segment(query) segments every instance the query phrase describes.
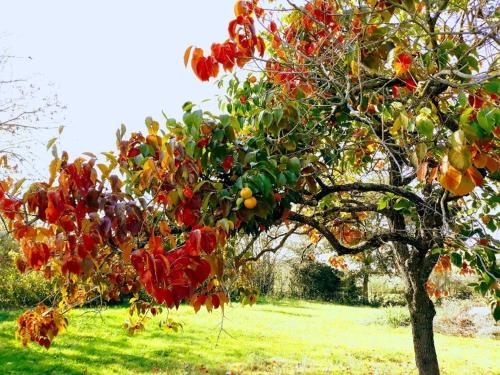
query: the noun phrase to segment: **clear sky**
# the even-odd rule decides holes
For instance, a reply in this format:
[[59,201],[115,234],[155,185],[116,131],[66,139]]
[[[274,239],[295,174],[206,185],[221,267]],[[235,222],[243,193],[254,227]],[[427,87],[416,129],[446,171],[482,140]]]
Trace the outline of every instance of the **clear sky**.
[[[143,130],[144,118],[149,115],[161,119],[161,110],[171,117],[180,117],[182,104],[188,100],[199,102],[207,98],[214,98],[218,91],[213,84],[199,82],[190,69],[184,69],[183,54],[186,48],[192,44],[208,50],[212,42],[225,40],[227,36],[227,23],[233,16],[233,0],[134,0],[88,0],[82,1],[54,0],[17,0],[3,2],[1,32],[8,35],[2,38],[2,44],[15,56],[31,56],[28,64],[20,64],[17,74],[36,78],[43,86],[50,82],[54,84],[49,91],[58,93],[59,101],[68,108],[61,114],[61,124],[66,126],[58,147],[67,150],[73,157],[85,151],[99,152],[114,149],[115,132],[121,123],[126,124],[128,130]],[[40,147],[39,165],[44,169],[51,157]],[[38,141],[46,141],[58,132],[52,134],[40,133]],[[204,106],[209,109],[216,109],[216,102]]]

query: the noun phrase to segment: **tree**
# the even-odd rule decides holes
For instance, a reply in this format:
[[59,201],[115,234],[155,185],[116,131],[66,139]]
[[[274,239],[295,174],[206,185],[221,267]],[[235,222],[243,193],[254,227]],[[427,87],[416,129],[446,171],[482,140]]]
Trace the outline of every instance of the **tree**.
[[[25,256],[18,260],[18,269],[38,269],[63,283],[58,307],[40,306],[20,316],[18,334],[24,343],[35,341],[47,347],[66,324],[64,312],[88,299],[108,299],[144,288],[154,299],[153,303],[132,299],[130,331],[141,330],[145,313],[157,314],[157,304],[173,307],[187,299],[195,309],[223,307],[228,300],[223,286],[225,271],[224,240],[238,232],[253,234],[283,223],[317,231],[339,255],[357,254],[384,245],[391,246],[398,271],[405,281],[417,367],[421,374],[439,374],[432,325],[435,309],[425,284],[433,268],[448,269],[452,263],[465,269],[475,269],[479,277],[478,289],[491,297],[495,318],[499,316],[498,268],[495,259],[498,243],[491,235],[499,223],[495,210],[497,199],[499,113],[498,109],[497,22],[489,4],[478,1],[349,1],[313,0],[300,7],[289,1],[288,9],[265,10],[255,1],[237,1],[227,42],[214,44],[208,57],[198,48],[188,48],[185,57],[202,81],[218,75],[220,68],[251,67],[261,73],[259,78],[251,74],[242,82],[236,77],[227,81],[227,98],[222,115],[207,114],[187,101],[182,123],[167,118],[165,128],[151,118],[146,119],[147,135],[133,133],[126,139],[124,126],[117,133],[117,153],[104,153],[107,163],[98,163],[92,154],[71,161],[65,152],[50,164],[50,181],[31,185],[21,198],[12,194],[13,182],[3,181],[0,191],[0,208],[14,237],[20,241]],[[371,226],[373,216],[378,217],[379,226]]]
[[0,177],[18,170],[20,165],[31,161],[30,153],[33,145],[33,131],[50,128],[56,115],[61,108],[56,95],[47,95],[46,89],[43,93],[41,89],[34,80],[21,76],[14,66],[22,62],[32,61],[30,57],[14,56],[3,50],[0,54],[0,89],[2,93],[0,100]]

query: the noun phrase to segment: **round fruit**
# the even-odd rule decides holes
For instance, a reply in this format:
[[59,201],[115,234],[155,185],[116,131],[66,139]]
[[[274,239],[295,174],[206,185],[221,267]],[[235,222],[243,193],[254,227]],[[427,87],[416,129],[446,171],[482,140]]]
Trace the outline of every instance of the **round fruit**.
[[253,194],[251,189],[247,187],[244,187],[240,192],[240,194],[241,198],[246,199],[247,199],[251,198]]
[[251,197],[249,198],[244,200],[244,204],[247,209],[252,209],[256,207],[257,203],[257,201],[255,197]]

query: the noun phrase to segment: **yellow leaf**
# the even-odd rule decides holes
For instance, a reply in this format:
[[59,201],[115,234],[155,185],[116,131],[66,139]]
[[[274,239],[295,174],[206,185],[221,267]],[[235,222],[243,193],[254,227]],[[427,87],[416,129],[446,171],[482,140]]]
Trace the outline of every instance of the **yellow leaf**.
[[49,186],[52,185],[55,179],[57,173],[61,165],[61,160],[59,159],[55,159],[51,161],[49,168],[50,175],[49,182]]
[[469,150],[465,148],[455,149],[453,148],[448,151],[448,159],[451,165],[457,169],[461,171],[465,171],[471,164],[472,156]]
[[102,179],[105,180],[109,175],[110,171],[107,165],[101,163],[96,166],[100,169],[102,175]]

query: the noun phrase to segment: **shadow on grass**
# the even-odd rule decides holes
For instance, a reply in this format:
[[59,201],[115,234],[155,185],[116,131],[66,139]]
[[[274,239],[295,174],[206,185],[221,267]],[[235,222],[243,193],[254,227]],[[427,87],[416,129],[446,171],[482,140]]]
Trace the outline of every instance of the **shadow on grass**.
[[[215,363],[209,351],[204,352],[199,350],[206,344],[205,336],[195,331],[178,335],[170,335],[156,331],[147,331],[131,337],[122,332],[113,336],[101,337],[93,333],[88,324],[79,324],[59,337],[48,351],[32,343],[26,348],[22,348],[14,337],[14,313],[10,318],[9,326],[4,325],[0,330],[0,374],[67,374],[122,373],[135,374],[150,373],[160,371],[168,373],[197,373],[225,374],[228,370],[223,363]],[[235,347],[224,353],[230,357],[243,358],[245,354],[243,349]],[[148,347],[148,340],[157,340],[165,339],[164,349],[155,349]],[[119,332],[119,324],[110,323],[107,328],[114,329]],[[80,332],[90,332],[84,335]],[[204,364],[201,368],[199,364]]]
[[21,313],[17,310],[3,310],[1,311],[0,312],[0,322],[15,320],[20,314]]
[[[18,343],[6,334],[2,334],[0,340],[8,346],[0,345],[0,363],[2,363],[1,374],[94,374],[96,368],[113,373],[150,373],[156,369],[167,370],[172,369],[176,370],[190,367],[189,358],[192,354],[187,349],[183,354],[179,350],[183,345],[179,345],[175,350],[166,346],[165,350],[148,351],[146,356],[142,355],[131,345],[118,339],[113,340],[72,334],[70,342],[62,343],[57,343],[48,351],[32,346],[25,348],[20,348]],[[209,359],[202,355],[198,355],[202,363],[208,363]],[[196,339],[189,337],[192,347],[197,347]],[[223,370],[207,367],[211,374]]]
[[298,313],[285,311],[275,310],[263,308],[264,309],[260,309],[261,312],[268,312],[274,314],[279,314],[291,316],[302,317],[313,317],[313,315],[312,314],[304,313]]
[[[263,297],[258,299],[257,305],[269,305],[281,307],[290,307],[304,309],[308,309],[309,307],[304,304],[304,301],[292,300],[285,299],[281,300],[265,297]],[[318,303],[320,303],[316,301],[312,301],[310,302]]]

